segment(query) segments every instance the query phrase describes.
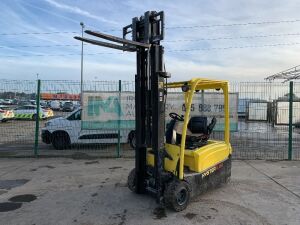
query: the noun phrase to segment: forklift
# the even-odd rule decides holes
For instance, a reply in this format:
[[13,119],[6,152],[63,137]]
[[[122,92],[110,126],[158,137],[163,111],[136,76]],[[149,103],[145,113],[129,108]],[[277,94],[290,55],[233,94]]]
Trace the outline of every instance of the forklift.
[[[98,40],[76,36],[75,39],[92,44],[129,52],[136,52],[137,68],[135,79],[135,133],[136,137],[135,156],[135,167],[128,176],[128,186],[131,191],[140,194],[149,193],[156,197],[157,202],[177,211],[181,211],[186,208],[191,198],[197,196],[206,190],[216,187],[228,181],[231,175],[231,159],[232,149],[229,140],[230,136],[228,81],[195,78],[188,81],[169,83],[167,81],[171,74],[166,72],[163,58],[164,48],[160,43],[164,38],[164,12],[148,11],[142,16],[133,18],[132,23],[124,27],[122,38],[95,31],[86,30],[85,33],[105,40]],[[215,117],[211,118],[209,123],[207,116],[190,116],[193,97],[201,90],[222,90],[224,95],[224,141],[210,140],[210,136],[217,122]],[[185,115],[180,115],[175,112],[169,114],[171,120],[166,126],[165,115],[168,89],[181,90],[184,96]],[[132,40],[126,38],[131,33]]]

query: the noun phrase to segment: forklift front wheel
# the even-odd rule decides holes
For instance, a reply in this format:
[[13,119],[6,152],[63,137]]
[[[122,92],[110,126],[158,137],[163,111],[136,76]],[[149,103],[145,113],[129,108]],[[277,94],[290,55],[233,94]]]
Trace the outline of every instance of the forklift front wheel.
[[188,183],[184,181],[173,181],[169,183],[166,186],[164,193],[164,199],[166,206],[178,212],[184,210],[187,206],[189,202],[190,198],[190,189]]
[[127,185],[128,183],[128,188],[133,192],[137,191],[136,190],[136,174],[135,169],[136,168],[132,169],[128,176],[128,180]]

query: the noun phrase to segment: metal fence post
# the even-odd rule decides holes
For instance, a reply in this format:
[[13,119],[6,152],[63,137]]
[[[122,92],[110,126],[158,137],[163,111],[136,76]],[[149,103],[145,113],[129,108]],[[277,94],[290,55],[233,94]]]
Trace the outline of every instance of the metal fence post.
[[289,101],[289,131],[288,148],[288,160],[292,160],[293,141],[293,109],[293,81],[290,81]]
[[122,89],[121,84],[122,86],[121,81],[120,79],[119,81],[119,101],[118,116],[118,137],[117,152],[117,157],[120,157],[121,142],[119,141],[121,141],[120,138],[121,140],[120,134],[121,134],[120,130],[121,116],[121,93]]
[[40,112],[40,91],[41,81],[39,78],[37,81],[37,86],[36,103],[37,107],[36,110],[36,114],[35,121],[36,125],[35,130],[35,136],[34,153],[35,157],[39,156],[38,155],[38,144],[39,132],[39,128]]

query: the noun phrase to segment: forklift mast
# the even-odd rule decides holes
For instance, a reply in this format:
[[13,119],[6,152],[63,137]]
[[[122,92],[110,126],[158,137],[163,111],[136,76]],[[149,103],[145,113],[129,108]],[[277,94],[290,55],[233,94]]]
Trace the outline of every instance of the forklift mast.
[[146,188],[146,174],[147,165],[146,164],[147,148],[150,148],[155,157],[154,175],[155,181],[155,190],[159,198],[161,190],[161,176],[163,169],[163,159],[162,155],[164,147],[165,119],[165,100],[166,96],[165,79],[169,76],[164,70],[163,55],[164,49],[160,42],[164,37],[164,16],[163,12],[146,12],[141,18],[133,18],[132,24],[123,28],[123,37],[125,37],[131,27],[132,39],[134,41],[150,44],[148,49],[138,47],[137,54],[137,73],[135,78],[136,134],[136,154],[135,158],[136,178],[136,191],[139,193],[144,193]]
[[[165,103],[167,91],[165,83],[170,76],[165,70],[163,59],[164,49],[160,42],[164,37],[164,12],[146,11],[144,15],[138,18],[136,17],[132,19],[132,24],[128,25],[123,28],[123,38],[116,37],[98,32],[86,30],[85,33],[117,43],[117,44],[79,37],[73,37],[76,39],[93,44],[125,51],[136,52],[137,70],[135,77],[135,95],[136,137],[135,160],[136,182],[136,193],[144,193],[147,189],[151,189],[147,183],[150,180],[147,180],[147,151],[150,150],[154,155],[154,169],[151,177],[154,177],[154,190],[147,190],[156,194],[158,202],[161,200],[162,190],[162,178],[164,150],[165,122]],[[132,36],[132,40],[125,39],[130,32]]]

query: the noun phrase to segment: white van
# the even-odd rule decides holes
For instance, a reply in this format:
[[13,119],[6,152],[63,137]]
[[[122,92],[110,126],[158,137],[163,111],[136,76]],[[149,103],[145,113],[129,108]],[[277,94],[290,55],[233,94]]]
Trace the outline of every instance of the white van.
[[[82,110],[79,108],[71,113],[66,117],[60,117],[53,119],[49,120],[42,129],[41,137],[43,142],[47,144],[52,144],[54,148],[60,150],[68,148],[73,144],[84,144],[107,143],[118,143],[118,130],[85,130],[81,129],[81,114]],[[129,143],[133,149],[135,145],[135,135],[134,130],[120,130],[120,143]]]

